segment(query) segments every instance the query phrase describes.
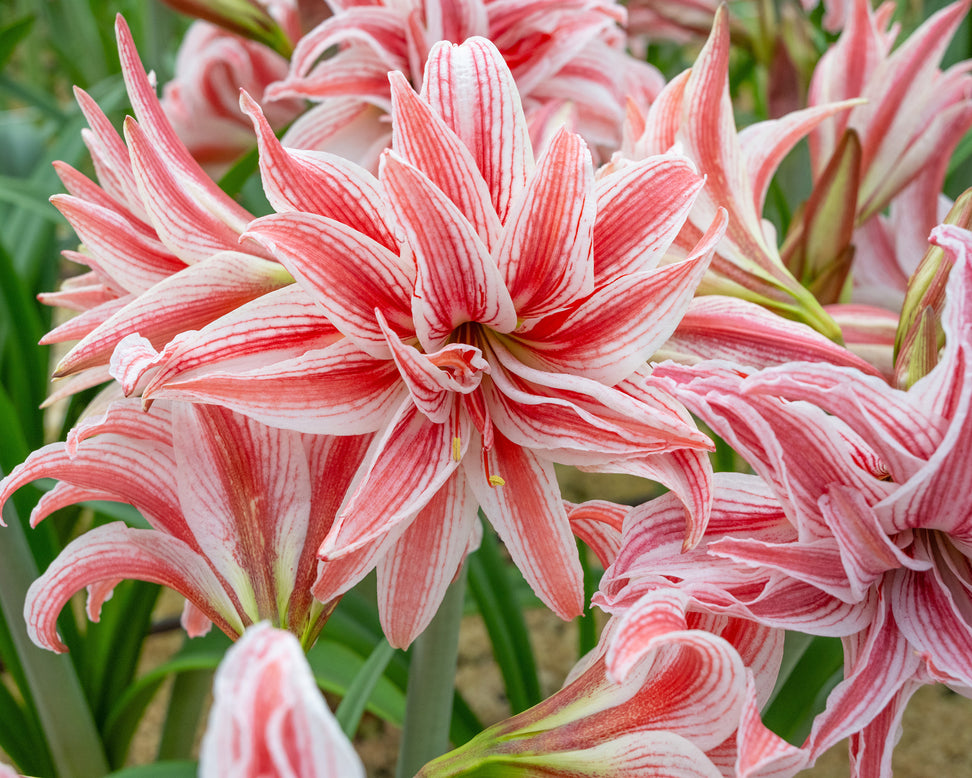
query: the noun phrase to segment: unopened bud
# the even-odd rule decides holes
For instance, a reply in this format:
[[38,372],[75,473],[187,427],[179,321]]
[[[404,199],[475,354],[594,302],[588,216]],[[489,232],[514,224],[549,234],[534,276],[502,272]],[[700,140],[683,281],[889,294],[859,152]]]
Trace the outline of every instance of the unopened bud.
[[[910,280],[902,309],[895,341],[895,384],[905,390],[933,369],[938,361],[938,351],[944,343],[944,333],[941,326],[941,316],[945,300],[947,281],[952,265],[942,248],[933,245],[928,250]],[[957,199],[943,222],[967,229],[972,228],[972,189],[968,189]]]

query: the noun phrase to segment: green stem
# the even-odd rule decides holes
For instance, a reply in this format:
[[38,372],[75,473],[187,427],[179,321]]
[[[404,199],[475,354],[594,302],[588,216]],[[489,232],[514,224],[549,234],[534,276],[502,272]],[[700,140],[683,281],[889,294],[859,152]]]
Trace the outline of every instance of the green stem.
[[199,722],[208,696],[212,688],[213,670],[196,670],[177,674],[174,680],[167,713],[158,747],[158,760],[187,759],[191,757]]
[[39,575],[25,535],[24,526],[13,509],[13,503],[7,502],[4,512],[8,528],[2,530],[2,559],[0,563],[0,604],[29,685],[36,711],[46,736],[58,778],[91,778],[107,774],[109,769],[101,739],[92,717],[90,708],[70,658],[37,648],[29,639],[22,613],[28,587]]
[[449,587],[436,615],[426,629],[413,644],[406,698],[406,708],[396,778],[412,778],[424,764],[448,750],[448,735],[451,720],[458,649],[458,636],[463,610],[466,576],[464,565],[456,579]]

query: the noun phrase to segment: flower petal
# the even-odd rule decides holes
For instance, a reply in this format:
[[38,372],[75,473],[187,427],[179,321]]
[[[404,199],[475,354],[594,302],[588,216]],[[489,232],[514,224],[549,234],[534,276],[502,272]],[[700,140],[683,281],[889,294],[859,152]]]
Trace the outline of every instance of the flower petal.
[[299,643],[290,633],[272,628],[265,622],[248,628],[240,640],[226,654],[217,671],[214,681],[214,699],[200,753],[199,778],[219,778],[230,775],[246,778],[261,778],[269,775],[308,778],[364,778],[365,773],[360,760],[324,701]]
[[533,163],[532,144],[516,84],[502,56],[491,42],[483,38],[472,36],[461,45],[439,42],[430,51],[423,80],[422,96],[455,132],[470,150],[489,188],[493,207],[504,225],[512,204],[526,185]]
[[477,518],[478,504],[460,474],[449,479],[409,524],[398,540],[378,565],[378,603],[383,631],[392,646],[405,649],[428,626],[465,557]]
[[510,332],[516,325],[516,311],[497,266],[472,226],[452,201],[422,173],[387,150],[382,156],[380,177],[414,253],[417,271],[412,310],[416,333],[426,351],[433,351],[440,347],[457,326],[466,322],[478,322],[501,332]]
[[611,386],[628,377],[664,343],[676,328],[709,264],[711,253],[725,229],[726,212],[721,212],[691,255],[682,262],[665,266],[652,271],[627,274],[605,284],[563,318],[551,317],[522,332],[519,339],[531,348],[537,359],[555,370],[584,376]]
[[[379,538],[405,519],[411,518],[429,502],[460,464],[453,454],[454,429],[461,423],[434,424],[422,414],[410,398],[406,398],[391,418],[383,431],[378,434],[334,525],[321,547],[320,554],[323,559],[338,558]],[[465,441],[469,436],[459,435]]]
[[29,636],[39,646],[58,652],[68,650],[56,633],[57,617],[71,596],[84,587],[102,581],[123,578],[155,582],[173,589],[190,599],[230,637],[241,634],[243,626],[232,602],[203,558],[188,545],[177,538],[158,531],[131,529],[118,521],[91,529],[67,545],[45,572],[28,590],[24,613]]
[[263,247],[289,270],[306,291],[324,310],[334,326],[372,356],[381,358],[389,355],[384,335],[374,316],[377,307],[392,324],[406,332],[410,330],[409,302],[412,292],[412,280],[397,256],[368,236],[332,219],[308,213],[290,212],[266,216],[252,222],[243,238]]
[[[484,453],[478,440],[472,442],[462,469],[485,514],[504,542],[513,560],[540,599],[562,618],[568,620],[581,614],[584,606],[583,574],[552,464],[541,460],[529,450],[511,442],[497,433],[492,449]],[[487,460],[490,473],[500,476],[505,483],[498,486],[488,480],[481,462]]]
[[594,291],[593,235],[595,212],[591,155],[582,139],[562,128],[547,147],[525,191],[514,201],[504,228],[502,239],[494,254],[520,319],[538,317],[563,309]]

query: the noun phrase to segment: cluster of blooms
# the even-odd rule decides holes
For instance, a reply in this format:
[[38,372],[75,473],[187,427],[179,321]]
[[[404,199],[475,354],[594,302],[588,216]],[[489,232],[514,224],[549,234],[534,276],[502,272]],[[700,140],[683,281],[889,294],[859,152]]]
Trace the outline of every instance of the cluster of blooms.
[[[300,661],[340,597],[376,568],[381,626],[392,645],[407,647],[428,624],[488,519],[540,600],[567,620],[586,604],[576,536],[595,550],[607,570],[594,603],[613,615],[598,644],[552,697],[426,766],[422,776],[456,775],[487,762],[511,775],[791,776],[849,736],[854,776],[887,775],[904,705],[918,686],[939,681],[966,695],[972,687],[972,238],[965,201],[952,206],[940,196],[950,154],[972,123],[972,62],[941,72],[938,61],[971,0],[957,0],[895,48],[888,4],[875,11],[863,0],[827,4],[826,27],[843,32],[815,67],[805,107],[737,131],[729,95],[730,21],[714,3],[629,2],[634,42],[665,32],[678,41],[709,35],[693,67],[670,81],[630,53],[625,8],[608,0],[331,2],[332,14],[304,34],[296,3],[266,3],[288,56],[200,21],[183,43],[176,80],[159,100],[122,19],[116,34],[133,113],[120,136],[91,98],[78,90],[98,184],[65,164],[57,167],[68,193],[52,198],[84,243],[67,257],[90,268],[44,301],[79,312],[47,335],[46,342],[78,341],[58,364],[56,398],[107,384],[67,440],[40,448],[0,484],[0,502],[36,478],[58,479],[34,509],[32,525],[63,506],[94,498],[134,504],[153,528],[106,524],[75,538],[29,591],[25,615],[34,642],[59,652],[56,618],[71,596],[87,586],[90,618],[124,577],[159,582],[185,595],[184,627],[194,636],[214,625],[238,642],[220,669],[201,775],[354,775],[363,772]],[[842,638],[846,669],[805,744],[792,746],[765,728],[759,715],[776,682],[786,630]],[[638,507],[563,501],[553,464],[654,479],[671,492]],[[761,214],[771,180],[784,155],[809,136],[814,190],[783,242]],[[256,217],[223,193],[200,164],[220,166],[255,143],[270,214]],[[692,414],[743,457],[756,474],[712,473],[710,441]]]

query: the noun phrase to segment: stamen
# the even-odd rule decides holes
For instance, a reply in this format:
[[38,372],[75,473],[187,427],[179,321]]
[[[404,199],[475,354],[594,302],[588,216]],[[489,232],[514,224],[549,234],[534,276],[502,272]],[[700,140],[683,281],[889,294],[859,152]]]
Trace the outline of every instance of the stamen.
[[492,487],[503,486],[506,482],[501,476],[491,473],[490,470],[488,458],[488,449],[484,446],[482,450],[482,462],[483,468],[488,484]]
[[452,438],[452,456],[455,462],[459,462],[461,459],[461,438],[457,435]]

